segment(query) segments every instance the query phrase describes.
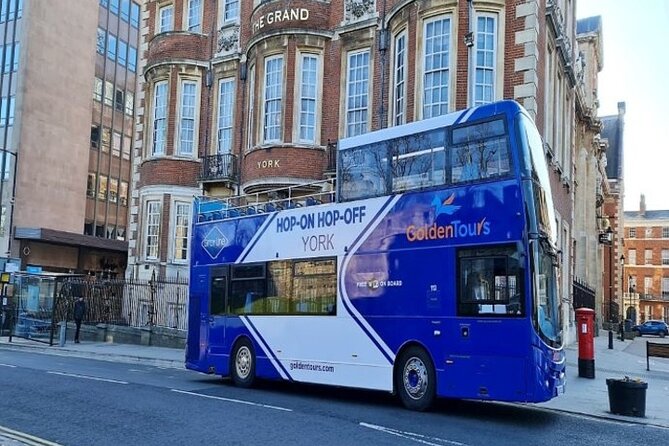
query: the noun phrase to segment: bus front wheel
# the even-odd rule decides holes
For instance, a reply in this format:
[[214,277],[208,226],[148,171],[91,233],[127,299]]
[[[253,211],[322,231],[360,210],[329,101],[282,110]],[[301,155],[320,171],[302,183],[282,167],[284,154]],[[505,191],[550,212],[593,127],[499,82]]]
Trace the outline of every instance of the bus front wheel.
[[236,344],[232,359],[233,360],[231,370],[232,379],[236,386],[241,387],[251,387],[255,379],[255,356],[253,347],[248,338],[241,338]]
[[398,367],[396,375],[396,388],[401,401],[405,407],[411,410],[424,411],[430,408],[434,401],[436,393],[436,379],[434,367],[431,359],[425,350],[419,347],[414,346],[409,348],[401,354],[397,363]]

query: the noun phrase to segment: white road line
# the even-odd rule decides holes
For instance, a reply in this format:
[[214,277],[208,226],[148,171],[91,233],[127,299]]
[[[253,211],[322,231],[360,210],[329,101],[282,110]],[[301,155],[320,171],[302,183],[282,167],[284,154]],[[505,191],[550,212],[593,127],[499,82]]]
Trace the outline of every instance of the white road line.
[[464,443],[450,440],[436,437],[431,437],[416,433],[403,431],[364,422],[360,422],[359,425],[363,427],[369,428],[374,430],[403,438],[422,444],[432,446],[452,445],[455,446],[468,446]]
[[241,404],[248,405],[270,409],[278,410],[282,411],[291,412],[294,410],[287,408],[257,403],[241,400],[214,396],[202,394],[194,392],[185,391],[177,389],[171,389],[171,391],[179,393],[191,395],[206,398],[218,400],[228,402]]
[[0,363],[0,366],[3,367],[15,368],[17,367],[16,365],[6,364]]
[[24,445],[31,446],[60,446],[59,444],[34,436],[21,432],[17,431],[1,426],[0,427],[0,435],[17,441]]
[[72,377],[77,378],[86,379],[105,382],[121,384],[129,384],[128,382],[111,379],[102,378],[98,377],[84,375],[74,374],[62,372],[49,371],[46,373],[56,375]]

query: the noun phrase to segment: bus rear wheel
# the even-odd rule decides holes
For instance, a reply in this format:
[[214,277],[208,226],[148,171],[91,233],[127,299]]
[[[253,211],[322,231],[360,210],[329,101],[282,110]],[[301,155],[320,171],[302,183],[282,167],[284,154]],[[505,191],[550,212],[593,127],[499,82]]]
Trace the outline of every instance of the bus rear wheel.
[[248,388],[252,386],[255,380],[255,356],[253,347],[248,338],[242,338],[236,343],[232,357],[231,372],[231,376],[235,386]]
[[405,407],[411,410],[424,411],[430,408],[434,401],[436,394],[436,377],[434,367],[431,359],[424,349],[415,346],[409,348],[401,354],[397,363],[396,375],[396,388],[401,401]]

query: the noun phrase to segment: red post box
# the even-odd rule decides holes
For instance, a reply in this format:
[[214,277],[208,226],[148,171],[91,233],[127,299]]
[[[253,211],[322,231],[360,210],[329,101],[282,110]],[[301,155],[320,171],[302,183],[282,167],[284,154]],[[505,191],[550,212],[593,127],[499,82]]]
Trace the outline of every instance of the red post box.
[[579,356],[578,361],[579,377],[583,377],[593,379],[595,378],[594,343],[594,318],[595,314],[594,310],[587,308],[580,308],[575,310],[578,330]]

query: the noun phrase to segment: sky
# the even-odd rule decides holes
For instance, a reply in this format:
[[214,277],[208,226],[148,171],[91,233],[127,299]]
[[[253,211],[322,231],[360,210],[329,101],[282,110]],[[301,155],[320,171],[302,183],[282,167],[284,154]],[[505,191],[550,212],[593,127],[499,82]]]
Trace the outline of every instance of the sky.
[[598,15],[602,17],[603,37],[603,68],[599,75],[599,116],[616,115],[618,102],[626,102],[624,137],[624,210],[629,211],[639,210],[640,194],[645,194],[647,210],[669,210],[669,0],[577,0],[577,19]]

